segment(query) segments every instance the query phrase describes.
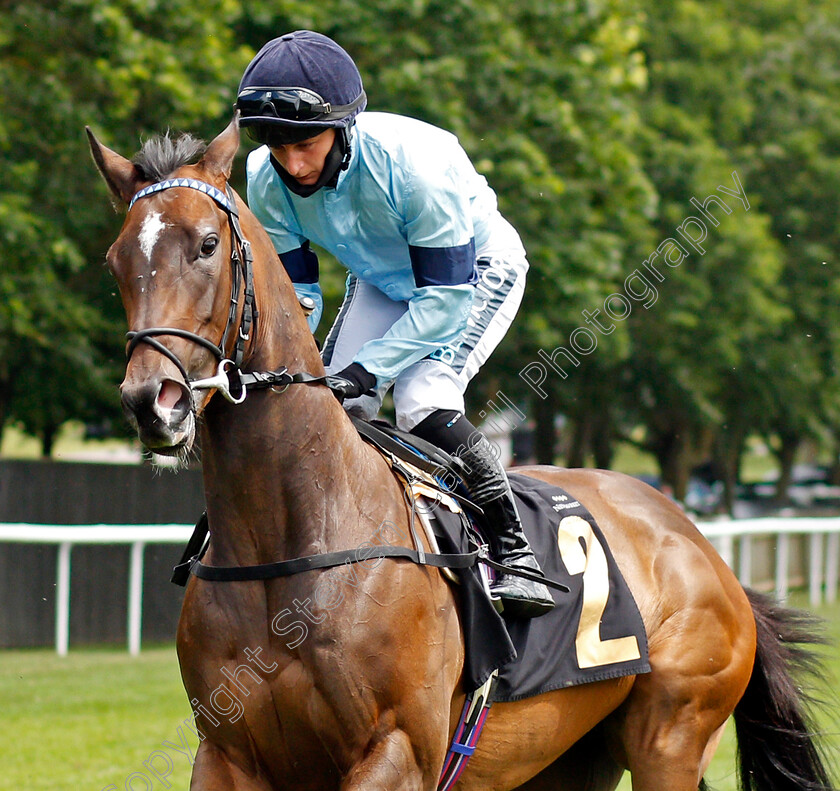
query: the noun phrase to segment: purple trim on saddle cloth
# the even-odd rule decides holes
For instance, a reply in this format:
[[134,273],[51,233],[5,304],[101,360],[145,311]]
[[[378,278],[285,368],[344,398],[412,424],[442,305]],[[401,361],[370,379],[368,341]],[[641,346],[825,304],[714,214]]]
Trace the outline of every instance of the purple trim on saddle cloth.
[[493,692],[495,688],[496,673],[495,670],[482,687],[468,694],[443,768],[438,782],[437,791],[448,791],[455,785],[475,750],[493,700]]
[[162,181],[143,188],[134,195],[128,207],[129,211],[138,200],[142,198],[170,188],[180,187],[194,189],[207,195],[215,201],[230,214],[237,214],[236,210],[226,195],[214,186],[198,180],[185,178],[179,178]]

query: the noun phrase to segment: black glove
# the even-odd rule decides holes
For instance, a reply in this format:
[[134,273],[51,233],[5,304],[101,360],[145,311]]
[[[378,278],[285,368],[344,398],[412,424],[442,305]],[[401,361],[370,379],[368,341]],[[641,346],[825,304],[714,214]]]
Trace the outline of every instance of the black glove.
[[336,396],[340,401],[356,398],[367,393],[375,387],[377,383],[376,377],[359,364],[354,362],[337,374],[330,377],[330,386]]

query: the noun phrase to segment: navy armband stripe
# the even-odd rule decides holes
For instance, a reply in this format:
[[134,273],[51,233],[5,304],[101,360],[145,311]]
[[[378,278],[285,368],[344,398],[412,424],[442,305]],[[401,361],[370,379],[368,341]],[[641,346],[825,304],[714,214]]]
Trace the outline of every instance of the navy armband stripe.
[[409,251],[416,287],[471,284],[477,281],[475,244],[473,238],[466,244],[454,247],[436,248],[409,246]]
[[300,247],[285,253],[278,254],[293,284],[300,283],[313,284],[319,281],[319,263],[316,253],[309,248],[308,240]]

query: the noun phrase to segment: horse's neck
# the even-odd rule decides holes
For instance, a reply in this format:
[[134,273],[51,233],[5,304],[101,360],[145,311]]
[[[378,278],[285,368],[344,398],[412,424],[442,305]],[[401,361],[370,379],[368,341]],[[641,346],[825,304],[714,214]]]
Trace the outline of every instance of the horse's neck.
[[[314,553],[335,545],[341,522],[335,514],[354,510],[362,493],[351,471],[370,463],[370,456],[335,398],[325,386],[300,384],[291,386],[284,392],[265,390],[251,392],[241,405],[229,405],[217,394],[206,411],[202,435],[202,455],[209,522],[214,538],[214,563],[249,564]],[[255,259],[255,278],[259,316],[256,334],[245,364],[248,370],[270,371],[285,366],[292,372],[324,373],[320,358],[290,285],[283,274],[271,269],[263,254],[262,265]],[[270,264],[280,267],[275,255]]]
[[358,438],[350,436],[340,407],[331,394],[320,388],[318,394],[310,386],[296,385],[283,394],[265,390],[251,395],[241,406],[226,405],[207,416],[202,438],[202,455],[208,514],[216,548],[228,557],[213,562],[249,564],[315,553],[335,544],[336,532],[341,520],[330,518],[330,513],[350,510],[359,494],[347,476],[347,468],[353,469],[353,456],[360,451]]

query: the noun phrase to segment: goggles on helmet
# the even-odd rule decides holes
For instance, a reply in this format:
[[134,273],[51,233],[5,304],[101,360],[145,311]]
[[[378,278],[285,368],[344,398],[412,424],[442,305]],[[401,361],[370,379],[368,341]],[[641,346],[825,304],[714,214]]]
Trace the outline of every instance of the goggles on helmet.
[[286,88],[248,87],[238,94],[236,105],[246,126],[249,118],[256,122],[285,121],[302,123],[335,121],[346,117],[362,104],[366,98],[364,91],[349,105],[332,105],[315,92],[304,88]]
[[324,132],[330,127],[306,125],[290,126],[271,124],[261,119],[262,123],[246,126],[245,131],[251,140],[260,145],[266,145],[272,148],[276,148],[285,145],[294,144],[314,137]]

